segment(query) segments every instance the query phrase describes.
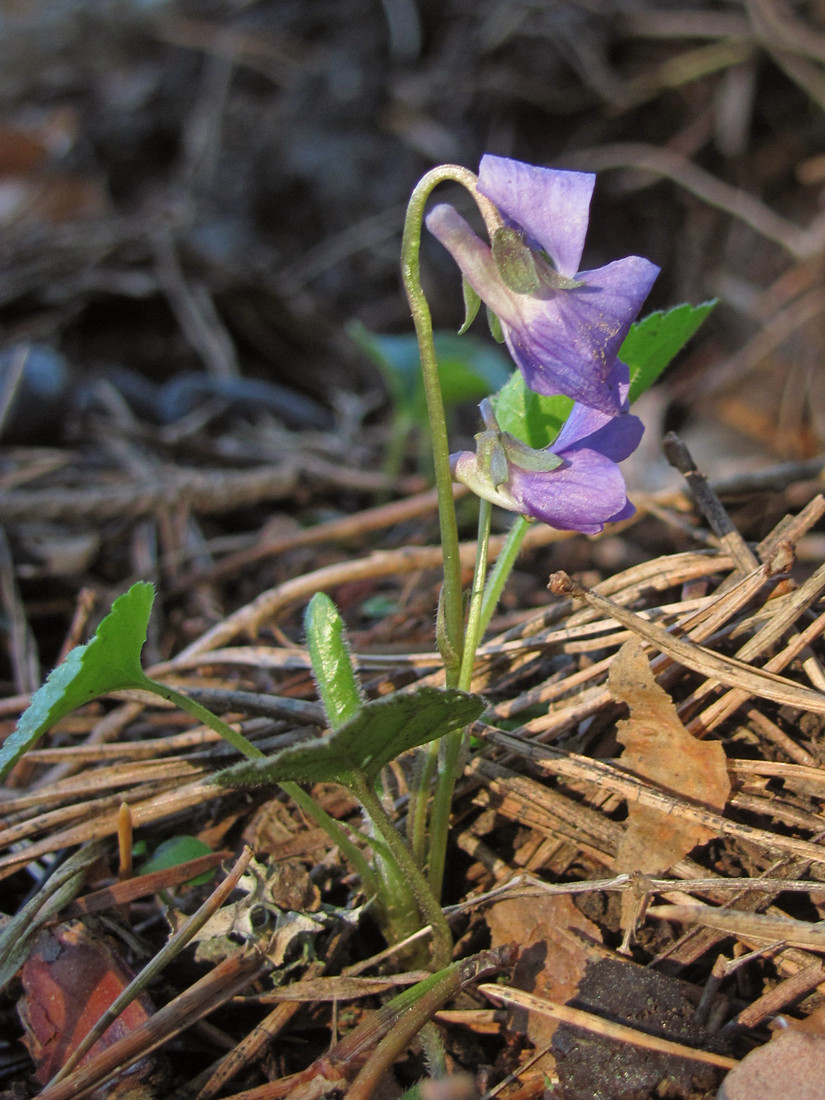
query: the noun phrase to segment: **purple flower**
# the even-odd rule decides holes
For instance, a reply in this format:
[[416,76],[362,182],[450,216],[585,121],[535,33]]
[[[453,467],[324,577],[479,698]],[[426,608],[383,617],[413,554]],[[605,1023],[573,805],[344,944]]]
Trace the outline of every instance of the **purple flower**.
[[476,435],[477,451],[451,455],[452,475],[481,497],[506,509],[542,521],[555,528],[593,534],[600,532],[606,523],[628,518],[636,511],[627,498],[625,482],[617,464],[637,447],[643,432],[642,421],[627,412],[613,416],[577,403],[554,443],[544,450],[536,450],[498,428],[491,406],[486,399],[480,404],[486,430]]
[[660,269],[642,257],[630,256],[595,270],[577,272],[584,245],[595,175],[553,170],[486,154],[481,161],[477,189],[497,207],[504,225],[493,230],[491,247],[479,239],[462,217],[449,205],[437,205],[426,218],[427,227],[452,254],[469,285],[498,317],[508,347],[529,388],[546,395],[565,394],[580,403],[609,414],[621,412],[621,401],[611,373],[620,347]]

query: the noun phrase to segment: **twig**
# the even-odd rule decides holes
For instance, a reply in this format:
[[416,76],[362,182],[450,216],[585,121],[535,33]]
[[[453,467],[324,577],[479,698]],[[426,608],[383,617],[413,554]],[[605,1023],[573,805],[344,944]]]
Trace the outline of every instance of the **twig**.
[[[81,1060],[133,999],[141,992],[190,941],[231,894],[247,867],[252,857],[252,850],[247,847],[226,877],[198,909],[169,940],[165,945],[126,987],[85,1036],[41,1095],[49,1096],[60,1091],[57,1086],[68,1078]],[[113,1069],[123,1068],[136,1058],[149,1051],[140,1049],[131,1057],[122,1052],[122,1058],[109,1063]],[[126,1039],[131,1049],[135,1049],[134,1035],[140,1035],[143,1031],[142,1027]],[[70,1092],[70,1096],[80,1093]]]
[[636,634],[680,664],[729,687],[740,688],[746,692],[800,709],[825,715],[825,693],[812,690],[769,672],[756,669],[746,663],[676,637],[669,632],[574,582],[562,571],[552,575],[549,587],[555,594],[575,596],[627,626]]
[[728,1069],[738,1064],[737,1060],[714,1052],[704,1051],[662,1038],[573,1007],[536,996],[523,990],[496,985],[482,984],[477,988],[494,1002],[517,1006],[575,1027],[579,1027],[607,1038],[627,1043],[646,1049]]

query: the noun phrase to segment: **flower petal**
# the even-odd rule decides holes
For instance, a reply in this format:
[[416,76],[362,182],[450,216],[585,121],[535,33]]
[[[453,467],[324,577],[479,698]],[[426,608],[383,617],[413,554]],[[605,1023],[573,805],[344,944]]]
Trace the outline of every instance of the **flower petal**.
[[633,507],[628,500],[624,480],[616,463],[594,450],[582,449],[568,453],[565,466],[548,473],[533,473],[511,466],[509,491],[519,503],[523,514],[542,521],[557,529],[578,531],[587,534],[598,534],[607,522],[633,514]]
[[612,417],[586,406],[575,404],[553,445],[554,452],[563,457],[569,457],[570,452],[586,448],[596,450],[614,462],[619,462],[628,457],[638,446],[644,431],[644,425],[638,417],[628,413],[622,413]]
[[507,158],[485,155],[480,164],[478,190],[495,204],[504,215],[550,255],[559,273],[572,278],[577,272],[582,253],[589,220],[589,209],[596,178],[592,173],[561,171],[531,165]]
[[566,290],[549,290],[536,295],[513,296],[511,304],[520,314],[518,322],[501,315],[507,345],[528,386],[536,392],[546,395],[564,394],[611,415],[621,411],[621,399],[611,374],[620,347],[660,269],[644,258],[631,256],[594,271],[580,273],[581,286]]

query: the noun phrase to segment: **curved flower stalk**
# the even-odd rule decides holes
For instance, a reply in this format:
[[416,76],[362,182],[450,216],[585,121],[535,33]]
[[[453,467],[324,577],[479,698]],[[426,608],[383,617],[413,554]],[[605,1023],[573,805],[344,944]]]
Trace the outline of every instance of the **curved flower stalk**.
[[499,319],[507,347],[531,390],[544,395],[565,394],[580,403],[608,414],[619,414],[623,403],[612,371],[621,346],[660,269],[642,257],[630,256],[594,270],[577,272],[584,245],[595,175],[587,173],[558,171],[486,154],[481,161],[477,190],[496,206],[505,223],[492,231],[491,245],[484,243],[451,205],[437,205],[426,218],[427,227],[452,254],[467,282]]
[[613,417],[581,404],[576,404],[555,442],[545,449],[535,450],[498,427],[491,403],[485,399],[480,406],[486,430],[476,436],[477,452],[460,452],[450,457],[454,477],[484,499],[527,517],[540,520],[555,528],[593,534],[601,532],[605,524],[631,517],[636,508],[628,501],[624,479],[618,466],[638,445],[644,429],[640,419],[626,412]]

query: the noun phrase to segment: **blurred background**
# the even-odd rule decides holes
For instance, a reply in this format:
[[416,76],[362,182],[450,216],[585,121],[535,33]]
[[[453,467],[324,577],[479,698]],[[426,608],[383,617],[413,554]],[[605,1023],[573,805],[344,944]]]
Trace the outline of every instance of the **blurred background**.
[[[415,181],[432,164],[451,160],[474,168],[485,151],[550,165],[600,172],[584,264],[594,266],[635,251],[664,269],[646,309],[719,296],[718,313],[667,383],[677,416],[711,413],[771,451],[792,457],[814,453],[823,435],[822,358],[825,149],[825,4],[771,0],[554,0],[269,0],[217,3],[164,0],[6,0],[0,7],[0,316],[5,344],[32,339],[58,349],[79,373],[124,366],[156,382],[182,371],[266,376],[328,403],[334,389],[375,386],[373,372],[340,334],[353,317],[377,331],[405,331],[409,317],[396,272],[404,204]],[[455,328],[460,314],[459,280],[446,255],[433,244],[424,253],[439,325]]]
[[[161,488],[181,465],[233,470],[303,456],[281,487],[284,514],[305,524],[376,501],[374,494],[425,487],[412,453],[401,459],[402,483],[379,475],[389,418],[386,382],[352,333],[353,321],[383,335],[410,333],[409,314],[397,273],[405,201],[418,178],[435,163],[450,161],[476,168],[483,152],[599,172],[584,267],[637,252],[663,268],[644,311],[719,297],[716,312],[644,403],[646,445],[627,474],[634,491],[649,492],[680,482],[660,456],[660,437],[669,427],[683,431],[702,470],[716,477],[819,454],[825,433],[823,350],[825,226],[825,5],[819,0],[231,0],[5,0],[0,6],[0,415],[3,449],[0,516],[10,526],[15,579],[117,585],[132,576],[180,577],[197,557],[239,547],[272,519],[273,488],[246,497],[247,513],[193,529],[191,495],[172,521],[153,504],[97,507],[89,495],[154,480]],[[423,265],[438,327],[455,331],[461,319],[460,280],[450,258],[434,241],[424,241]],[[472,406],[458,422],[468,437],[477,424]],[[273,579],[269,574],[247,579],[252,591]],[[763,531],[775,518],[763,501]]]

